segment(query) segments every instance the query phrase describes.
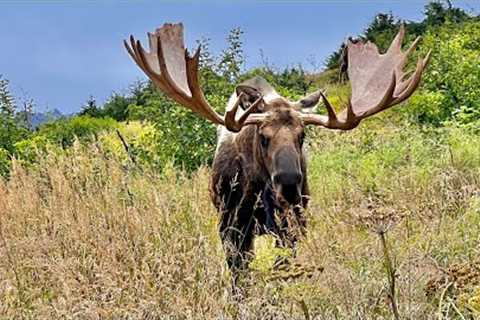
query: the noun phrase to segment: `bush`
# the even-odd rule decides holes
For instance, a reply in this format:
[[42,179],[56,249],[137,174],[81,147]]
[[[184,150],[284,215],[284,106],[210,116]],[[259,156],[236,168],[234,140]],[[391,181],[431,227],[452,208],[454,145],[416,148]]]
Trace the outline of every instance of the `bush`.
[[[161,94],[156,93],[147,100],[146,106],[129,106],[132,108],[148,114],[148,118],[157,130],[148,132],[143,138],[145,142],[149,145],[149,149],[154,148],[157,155],[153,155],[149,152],[145,154],[141,149],[137,147],[137,152],[141,153],[144,157],[150,158],[155,161],[154,166],[161,167],[166,163],[172,160],[176,166],[185,168],[186,170],[191,171],[197,168],[201,165],[212,161],[215,148],[215,126],[209,122],[184,107],[179,106]],[[221,97],[215,96],[206,98],[214,105],[223,105],[226,101]]]
[[[420,115],[418,122],[437,125],[447,121],[455,121],[462,125],[467,125],[480,120],[480,66],[479,62],[480,42],[480,22],[470,22],[460,25],[446,24],[440,27],[428,31],[419,54],[425,54],[428,49],[432,49],[432,57],[423,79],[423,92],[411,100],[409,109],[413,114]],[[419,113],[420,108],[424,112]]]
[[41,136],[50,142],[58,144],[64,147],[71,146],[76,136],[77,138],[89,140],[92,136],[96,136],[100,132],[106,130],[110,130],[116,127],[118,123],[114,120],[109,118],[93,118],[89,116],[77,116],[69,119],[64,119],[49,123],[41,126],[39,130],[35,136]]
[[[28,139],[23,140],[15,144],[15,156],[19,159],[24,163],[33,164],[37,162],[39,156],[46,153],[49,149],[49,147],[53,147],[54,144],[45,136],[41,135],[37,135],[32,137]],[[62,149],[59,145],[56,147]]]
[[411,97],[406,108],[399,108],[407,117],[410,121],[418,123],[431,124],[437,126],[441,125],[443,120],[449,117],[448,109],[444,107],[448,99],[441,91],[434,92],[424,91],[416,94]]
[[9,173],[10,167],[11,162],[9,152],[6,150],[2,148],[0,148],[0,177],[7,177]]
[[38,162],[38,157],[48,152],[60,153],[64,149],[71,146],[77,138],[82,141],[88,141],[97,140],[100,132],[111,130],[117,127],[117,121],[107,118],[93,118],[89,116],[78,116],[68,119],[62,119],[42,125],[35,134],[28,138],[15,143],[14,148],[16,157],[24,163],[33,164]]

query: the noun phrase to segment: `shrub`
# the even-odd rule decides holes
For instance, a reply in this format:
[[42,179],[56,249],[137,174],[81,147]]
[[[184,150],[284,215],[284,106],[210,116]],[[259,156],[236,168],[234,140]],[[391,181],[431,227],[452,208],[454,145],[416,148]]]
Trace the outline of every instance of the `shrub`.
[[43,125],[40,128],[36,135],[45,137],[50,142],[55,143],[65,147],[71,146],[76,136],[77,137],[83,139],[89,139],[97,134],[101,131],[112,129],[116,127],[118,123],[114,120],[109,118],[93,118],[89,116],[77,116],[69,119],[64,119]]
[[[154,144],[154,148],[157,154],[155,157],[156,166],[162,166],[167,162],[172,160],[176,166],[185,168],[186,170],[191,171],[197,168],[201,165],[212,161],[215,148],[215,126],[186,108],[180,106],[158,94],[157,98],[153,98],[148,101],[146,107],[150,110],[152,122],[156,130],[144,137],[150,145]],[[216,96],[212,99],[208,97],[210,102],[214,105],[225,103],[221,97]]]
[[[423,79],[423,92],[411,101],[409,109],[413,114],[419,115],[418,119],[420,123],[437,124],[453,120],[462,125],[468,125],[480,119],[480,66],[479,62],[480,42],[480,22],[469,22],[462,25],[446,24],[428,31],[424,39],[420,54],[424,54],[428,49],[432,49],[432,57]],[[424,110],[420,114],[419,109]]]
[[38,157],[43,155],[48,151],[56,153],[60,153],[64,149],[71,146],[76,139],[87,141],[97,140],[100,132],[111,130],[117,127],[117,121],[107,118],[93,118],[89,116],[77,116],[69,119],[62,119],[49,123],[43,125],[35,134],[28,138],[15,143],[14,148],[16,157],[24,163],[33,164],[38,162]]
[[0,147],[0,177],[7,177],[9,173],[10,167],[11,162],[9,152],[6,150]]

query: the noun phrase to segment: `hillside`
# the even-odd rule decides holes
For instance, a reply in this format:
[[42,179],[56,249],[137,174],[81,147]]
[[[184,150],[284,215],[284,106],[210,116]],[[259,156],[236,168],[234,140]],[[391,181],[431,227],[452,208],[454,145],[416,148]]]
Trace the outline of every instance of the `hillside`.
[[[101,143],[83,145],[77,144],[65,154],[47,153],[32,171],[15,161],[10,180],[0,184],[1,238],[1,269],[0,313],[7,317],[60,318],[75,314],[90,318],[154,318],[167,315],[177,318],[299,318],[340,319],[388,317],[390,312],[380,235],[385,234],[395,269],[400,312],[405,317],[418,319],[438,315],[477,315],[480,307],[478,257],[480,202],[480,170],[479,137],[451,128],[435,139],[432,134],[407,125],[403,127],[378,122],[347,134],[328,133],[321,130],[311,136],[310,178],[312,189],[312,201],[308,214],[308,236],[301,241],[295,267],[288,271],[272,270],[276,252],[269,237],[257,240],[257,258],[252,264],[252,275],[246,281],[246,299],[237,303],[229,290],[229,276],[217,230],[217,216],[208,196],[208,168],[202,168],[189,175],[168,166],[161,172],[138,167],[110,144],[116,137],[99,137]],[[112,157],[112,150],[117,150],[121,157]]]
[[[171,101],[148,83],[135,83],[128,94],[115,94],[102,106],[91,97],[78,115],[46,123],[31,131],[23,121],[8,88],[8,81],[0,77],[0,267],[0,319],[393,319],[393,300],[401,319],[480,319],[480,146],[480,22],[477,17],[439,2],[428,4],[423,22],[409,22],[407,43],[418,33],[424,37],[411,61],[430,50],[434,52],[419,89],[408,101],[363,122],[356,130],[342,132],[314,127],[307,127],[308,175],[311,192],[306,236],[301,239],[295,259],[285,250],[275,248],[273,236],[257,237],[250,272],[241,279],[241,293],[232,290],[231,278],[218,232],[218,216],[208,193],[216,135],[216,127]],[[330,66],[320,74],[309,74],[300,67],[277,70],[266,65],[243,71],[242,30],[234,28],[229,35],[226,49],[217,57],[208,51],[208,40],[202,41],[201,78],[208,101],[223,107],[236,84],[255,75],[265,77],[282,95],[295,100],[319,87],[327,89],[328,100],[340,109],[350,94],[348,82],[340,81],[339,65]],[[402,21],[383,13],[358,34],[381,44],[389,42]],[[291,258],[291,268],[274,266],[278,256]]]

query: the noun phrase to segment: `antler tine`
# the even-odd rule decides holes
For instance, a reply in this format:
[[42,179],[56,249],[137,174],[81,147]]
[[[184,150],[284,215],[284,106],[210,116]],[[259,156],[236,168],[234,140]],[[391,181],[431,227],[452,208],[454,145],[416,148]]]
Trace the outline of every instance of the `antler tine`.
[[407,52],[403,53],[400,51],[398,53],[400,57],[399,62],[395,69],[398,71],[397,76],[398,76],[397,81],[396,95],[399,96],[409,86],[410,82],[413,78],[412,76],[414,72],[412,72],[411,77],[407,80],[405,80],[406,76],[410,73],[408,72],[404,72],[402,71],[407,61],[407,58],[410,54],[416,47],[421,38],[422,37],[417,37],[406,51]]
[[[133,59],[136,61],[136,57],[133,51],[133,50],[128,43],[127,40],[123,40],[124,45],[128,53],[131,57]],[[132,34],[129,38],[133,38]]]
[[163,91],[168,94],[170,93],[169,88],[165,85],[164,80],[161,75],[155,72],[149,65],[145,56],[146,54],[145,50],[141,47],[141,43],[132,36],[130,36],[130,45],[124,40],[125,47],[126,47],[128,52],[137,64],[149,77],[155,84],[158,87]]
[[412,43],[405,53],[405,56],[409,56],[416,48],[418,44],[421,39],[421,38],[419,35]]
[[417,61],[417,65],[415,70],[413,74],[411,75],[410,79],[406,81],[407,84],[402,92],[398,94],[397,98],[396,98],[391,102],[390,106],[397,104],[402,102],[412,95],[420,83],[421,77],[424,70],[430,58],[431,54],[431,50],[429,50],[425,58],[421,59],[421,58]]
[[203,92],[200,88],[198,75],[199,61],[201,47],[199,46],[196,51],[192,58],[190,56],[187,49],[185,49],[186,73],[188,86],[194,101],[199,101],[198,105],[201,110],[203,115],[209,120],[216,124],[223,124],[224,122],[222,118],[210,107],[205,97]]
[[336,121],[337,119],[337,117],[334,109],[328,100],[325,95],[322,91],[320,91],[320,95],[325,106],[327,110],[328,116],[331,119]]
[[[263,100],[263,96],[261,96],[255,100],[253,104],[248,107],[238,120],[238,124],[241,126],[243,126],[245,124],[247,120],[250,116],[258,111],[258,107],[259,105]],[[258,119],[262,119],[266,116],[264,115],[257,115],[259,116]]]
[[420,82],[422,74],[430,58],[431,50],[427,53],[426,57],[418,60],[416,68],[412,75],[406,80],[403,69],[407,60],[408,55],[414,50],[420,39],[416,39],[406,51],[402,52],[401,47],[405,32],[403,24],[385,54],[379,54],[377,46],[371,42],[359,43],[348,42],[348,73],[352,88],[352,93],[349,103],[338,118],[323,93],[322,98],[327,109],[328,116],[320,115],[304,114],[300,115],[306,124],[314,124],[333,129],[349,130],[357,126],[361,120],[387,109],[405,100],[413,94]]
[[130,56],[160,90],[173,100],[214,123],[226,126],[230,131],[240,131],[243,125],[257,123],[263,119],[266,115],[253,115],[260,100],[255,102],[237,121],[234,116],[238,108],[238,102],[234,113],[228,112],[225,118],[218,114],[208,103],[200,87],[198,73],[199,66],[200,46],[192,57],[184,47],[183,38],[183,24],[164,24],[164,26],[158,29],[153,34],[148,32],[150,51],[148,52],[142,47],[141,43],[130,35],[130,43],[123,41]]
[[[238,96],[236,101],[230,109],[226,111],[225,116],[225,127],[231,131],[239,131],[243,126],[246,122],[249,117],[258,110],[258,106],[263,99],[262,95],[251,105],[245,111],[237,121],[236,118],[236,114],[242,98],[244,96],[244,92],[241,92]],[[250,120],[249,124],[258,123],[259,121],[257,120],[253,122]],[[262,115],[262,117],[256,119],[263,119],[265,115]]]
[[[186,102],[180,97],[176,91],[171,87],[163,72],[157,73],[148,62],[146,56],[147,58],[147,53],[143,48],[139,40],[136,40],[136,52],[138,52],[138,56],[140,60],[144,66],[144,70],[146,74],[150,77],[156,86],[157,86],[169,96],[176,101],[182,104]],[[162,69],[160,61],[159,66],[160,70]],[[159,44],[156,45],[159,46]]]
[[401,53],[401,47],[404,39],[405,33],[405,29],[403,24],[401,24],[399,30],[397,34],[390,45],[387,51],[387,53]]
[[142,61],[139,57],[139,54],[136,47],[135,41],[136,41],[132,34],[131,36],[130,34],[129,41],[130,39],[130,44],[125,40],[124,39],[124,44],[129,54],[132,58],[143,71],[146,72],[146,69]]

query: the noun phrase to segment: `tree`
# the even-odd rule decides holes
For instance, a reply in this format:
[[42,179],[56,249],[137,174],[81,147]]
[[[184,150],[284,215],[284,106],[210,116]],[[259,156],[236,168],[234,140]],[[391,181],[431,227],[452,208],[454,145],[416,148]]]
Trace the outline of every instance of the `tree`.
[[466,12],[459,8],[455,8],[450,1],[433,1],[429,3],[425,6],[425,24],[429,26],[439,26],[443,24],[447,21],[454,23],[460,23],[468,20],[471,18]]
[[312,82],[307,80],[306,74],[302,66],[298,65],[297,67],[285,68],[283,71],[276,75],[278,85],[282,87],[287,88],[291,90],[296,94],[302,95],[306,95],[309,88]]
[[123,95],[116,93],[114,93],[108,100],[104,105],[101,113],[103,117],[104,116],[112,118],[118,121],[123,121],[127,120],[128,116],[128,106],[132,103],[132,99]]
[[388,13],[381,13],[377,14],[369,25],[364,32],[364,37],[368,40],[372,41],[376,41],[378,36],[382,34],[389,33],[394,33],[398,30],[399,21],[396,21],[392,13],[390,12]]
[[332,69],[339,68],[341,63],[341,58],[346,46],[343,42],[338,49],[329,55],[326,59],[324,64],[325,64],[326,69],[330,70]]
[[95,98],[92,96],[90,96],[87,101],[85,105],[83,106],[81,111],[79,113],[80,116],[84,116],[87,115],[93,117],[98,117],[102,116],[102,110],[99,109],[96,102]]
[[241,69],[245,61],[243,49],[243,43],[241,39],[243,32],[240,28],[233,28],[230,32],[227,38],[228,45],[227,49],[223,50],[220,58],[219,67],[219,71],[222,76],[226,78],[226,80],[230,82],[234,82],[240,77]]
[[217,63],[216,65],[217,58],[211,53],[210,48],[210,39],[204,37],[197,41],[200,48],[200,60],[199,67],[202,89],[207,97],[216,94],[229,94],[225,92],[225,87],[226,79],[221,76],[217,70]]
[[381,13],[377,14],[367,28],[364,33],[364,38],[375,43],[379,48],[381,52],[387,50],[391,42],[395,36],[397,32],[402,21],[396,20],[392,13]]
[[20,123],[21,123],[23,127],[27,128],[28,130],[32,130],[32,117],[34,113],[35,106],[35,102],[32,97],[31,99],[25,92],[20,100],[20,105],[21,110],[16,114],[16,118],[19,124]]
[[20,126],[18,121],[16,121],[16,107],[15,100],[9,89],[9,81],[0,75],[0,147],[12,154],[15,149],[13,144],[23,138],[28,134],[28,130]]
[[5,80],[1,74],[0,77],[0,112],[3,117],[8,117],[13,118],[15,111],[16,108],[14,99],[10,92],[8,86],[9,86],[9,82],[6,78]]

